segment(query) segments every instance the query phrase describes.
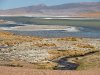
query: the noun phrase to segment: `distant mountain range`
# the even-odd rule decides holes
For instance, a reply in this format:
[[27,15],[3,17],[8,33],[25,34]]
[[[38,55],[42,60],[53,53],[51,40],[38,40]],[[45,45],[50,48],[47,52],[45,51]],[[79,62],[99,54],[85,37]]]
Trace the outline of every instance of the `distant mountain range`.
[[25,7],[16,8],[12,9],[4,10],[0,10],[0,15],[20,15],[24,16],[25,15],[40,16],[78,16],[82,14],[91,13],[100,12],[100,2],[85,2],[81,3],[73,3],[63,4],[59,5],[49,6],[42,4],[36,5]]

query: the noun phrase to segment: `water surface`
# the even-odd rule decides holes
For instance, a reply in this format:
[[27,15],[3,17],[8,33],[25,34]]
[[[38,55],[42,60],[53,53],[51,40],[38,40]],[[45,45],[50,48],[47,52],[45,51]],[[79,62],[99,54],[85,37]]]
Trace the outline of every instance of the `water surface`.
[[[100,19],[92,18],[87,18],[89,19],[85,18],[79,18],[75,17],[77,18],[68,17],[70,18],[66,17],[68,18],[63,17],[65,18],[61,17],[55,17],[57,18],[53,17],[24,17],[20,16],[22,17],[0,17],[0,19],[12,21],[16,22],[16,24],[10,24],[0,25],[0,29],[2,27],[6,27],[4,28],[8,27],[9,30],[11,27],[22,26],[24,26],[24,24],[31,25],[29,24],[33,25],[31,24],[36,25],[60,25],[75,27],[73,28],[79,31],[75,32],[68,32],[68,29],[67,27],[66,30],[44,30],[40,31],[42,30],[34,31],[27,31],[23,30],[25,31],[8,30],[9,31],[17,34],[24,35],[36,36],[49,37],[64,37],[68,36],[83,37],[96,38],[100,38]],[[72,28],[68,28],[71,30],[73,30]]]

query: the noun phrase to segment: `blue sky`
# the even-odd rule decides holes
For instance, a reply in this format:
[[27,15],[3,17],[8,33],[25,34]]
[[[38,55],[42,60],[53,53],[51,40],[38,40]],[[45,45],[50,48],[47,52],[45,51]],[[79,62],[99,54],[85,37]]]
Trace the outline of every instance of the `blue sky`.
[[0,0],[0,9],[8,9],[21,7],[33,5],[40,4],[52,5],[56,5],[66,3],[70,3],[83,2],[100,2],[100,0]]

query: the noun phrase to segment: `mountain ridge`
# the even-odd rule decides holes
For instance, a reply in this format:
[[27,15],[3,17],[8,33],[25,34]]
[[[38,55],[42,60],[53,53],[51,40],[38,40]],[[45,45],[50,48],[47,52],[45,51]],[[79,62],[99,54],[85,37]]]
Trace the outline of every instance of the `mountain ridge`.
[[28,6],[24,7],[16,8],[5,10],[0,10],[0,15],[41,15],[44,16],[42,15],[55,16],[77,16],[84,13],[88,13],[91,12],[89,13],[94,12],[100,12],[100,2],[82,2],[80,3],[68,3],[57,5],[50,6],[43,4]]

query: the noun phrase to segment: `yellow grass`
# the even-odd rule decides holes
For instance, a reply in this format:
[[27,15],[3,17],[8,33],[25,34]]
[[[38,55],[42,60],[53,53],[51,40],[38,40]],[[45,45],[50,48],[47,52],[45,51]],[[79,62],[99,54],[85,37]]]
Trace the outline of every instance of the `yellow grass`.
[[48,58],[50,59],[54,59],[65,56],[68,57],[78,56],[82,56],[89,53],[95,52],[98,51],[94,49],[92,50],[49,50],[48,53],[53,54]]
[[79,43],[74,45],[80,48],[95,48],[95,47],[89,44],[85,44]]
[[58,38],[58,41],[76,41],[80,39],[78,38],[72,37],[68,37],[66,38]]
[[37,43],[33,45],[35,46],[42,47],[46,46],[47,47],[56,47],[56,44],[52,43]]
[[23,36],[15,35],[11,33],[7,32],[2,32],[1,30],[0,35],[0,45],[14,46],[16,44],[24,42],[34,42],[36,40],[41,40],[42,38],[37,37]]

